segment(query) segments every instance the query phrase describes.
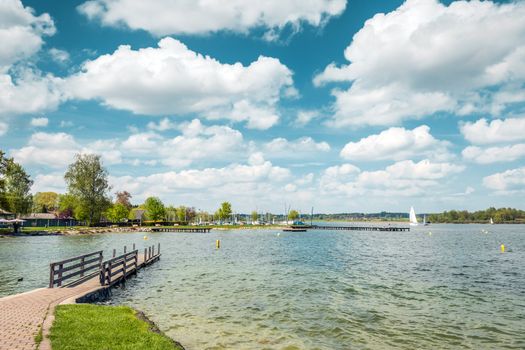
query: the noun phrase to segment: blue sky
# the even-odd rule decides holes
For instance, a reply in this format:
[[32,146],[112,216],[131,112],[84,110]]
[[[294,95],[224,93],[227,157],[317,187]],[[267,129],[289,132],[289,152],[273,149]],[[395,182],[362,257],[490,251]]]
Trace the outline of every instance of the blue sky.
[[0,147],[26,167],[35,181],[33,191],[66,191],[62,175],[76,153],[100,153],[110,173],[113,190],[130,190],[137,204],[150,195],[157,195],[167,203],[191,205],[204,210],[214,210],[222,200],[230,200],[237,211],[282,211],[285,201],[301,211],[340,212],[404,211],[412,205],[424,212],[452,209],[481,209],[492,205],[524,208],[522,199],[525,192],[525,61],[525,2],[439,2],[434,0],[374,1],[316,0],[306,4],[300,1],[232,2],[209,1],[206,7],[183,1],[154,0],[147,2],[129,0],[55,1],[1,0],[0,9],[0,67]]

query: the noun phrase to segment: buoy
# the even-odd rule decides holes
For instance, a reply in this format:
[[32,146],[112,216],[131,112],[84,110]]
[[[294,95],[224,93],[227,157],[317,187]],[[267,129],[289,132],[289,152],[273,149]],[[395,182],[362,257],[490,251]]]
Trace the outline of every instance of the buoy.
[[277,236],[280,236],[280,232],[279,233],[278,231]]
[[428,235],[431,236],[432,234],[432,232],[428,232]]
[[220,240],[216,240],[216,248],[219,249],[220,247]]
[[146,236],[145,235],[143,239],[145,240],[148,240],[148,237]]
[[501,253],[504,253],[505,251],[505,246],[506,245],[502,244],[500,246]]

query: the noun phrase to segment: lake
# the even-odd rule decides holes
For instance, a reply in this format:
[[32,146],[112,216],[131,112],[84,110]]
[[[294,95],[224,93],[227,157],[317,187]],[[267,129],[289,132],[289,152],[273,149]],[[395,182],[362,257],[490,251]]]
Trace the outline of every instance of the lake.
[[[0,238],[0,297],[47,285],[49,262],[101,249],[109,256],[111,249],[134,243],[140,248],[147,244],[161,243],[162,260],[129,280],[125,287],[114,290],[109,304],[125,304],[143,311],[169,336],[179,341],[188,349],[402,349],[429,348],[452,349],[525,349],[525,226],[521,225],[435,225],[414,228],[409,232],[314,231],[284,233],[277,230],[248,230],[214,231],[210,233],[150,233],[146,242],[141,233],[82,236],[18,237]],[[221,249],[215,249],[215,239],[221,239]],[[508,248],[504,254],[499,251],[502,243]]]

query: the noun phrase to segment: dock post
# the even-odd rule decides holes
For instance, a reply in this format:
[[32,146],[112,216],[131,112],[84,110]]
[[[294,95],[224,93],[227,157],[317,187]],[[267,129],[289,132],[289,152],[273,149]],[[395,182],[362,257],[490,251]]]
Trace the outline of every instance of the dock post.
[[116,257],[116,249],[113,249],[113,258]]
[[54,263],[50,264],[50,277],[49,288],[53,288],[54,284],[54,264],[52,264]]
[[144,248],[144,260],[143,264],[145,265],[145,263],[147,260],[147,248]]
[[84,267],[85,257],[82,257],[81,260],[81,264],[80,269],[81,267],[81,272],[80,277],[84,277]]
[[136,250],[135,243],[133,243],[133,251]]
[[161,255],[160,254],[160,243],[158,243],[158,250],[157,254]]
[[154,257],[155,256],[154,245],[152,245],[152,257]]
[[124,246],[124,253],[125,255],[127,251],[127,247],[125,246]]

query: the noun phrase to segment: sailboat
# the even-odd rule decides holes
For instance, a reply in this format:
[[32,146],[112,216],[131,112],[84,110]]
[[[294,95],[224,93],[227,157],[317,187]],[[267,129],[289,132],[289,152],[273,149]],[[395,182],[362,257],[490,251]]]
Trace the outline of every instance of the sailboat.
[[490,224],[493,225],[494,223],[492,218],[490,218]]
[[418,226],[418,223],[414,208],[412,207],[411,206],[409,217],[410,222],[410,226]]
[[428,226],[429,224],[426,220],[426,214],[424,214],[423,221],[423,226]]

